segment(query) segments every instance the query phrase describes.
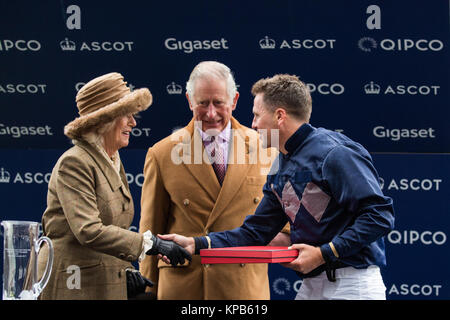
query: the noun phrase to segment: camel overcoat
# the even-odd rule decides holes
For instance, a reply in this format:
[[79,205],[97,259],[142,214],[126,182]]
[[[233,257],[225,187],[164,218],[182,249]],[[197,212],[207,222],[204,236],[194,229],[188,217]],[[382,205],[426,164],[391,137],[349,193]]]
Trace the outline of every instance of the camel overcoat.
[[[133,268],[131,261],[137,260],[142,250],[143,235],[127,230],[133,221],[134,207],[122,163],[120,170],[120,177],[105,157],[92,145],[86,142],[75,140],[75,145],[64,153],[57,162],[52,172],[48,187],[47,206],[42,218],[43,233],[52,240],[54,249],[54,261],[50,279],[39,299],[127,299],[125,268]],[[45,246],[39,254],[38,261],[39,279],[42,275],[47,259],[48,250]]]
[[[144,167],[144,179],[141,200],[140,232],[151,229],[154,234],[176,233],[187,236],[203,236],[211,232],[226,230],[240,226],[247,215],[253,214],[263,195],[262,189],[267,173],[276,154],[272,149],[261,149],[257,132],[240,124],[237,120],[231,118],[232,137],[229,153],[229,162],[224,181],[221,187],[206,154],[199,131],[195,129],[193,120],[184,128],[163,139],[148,150]],[[194,255],[191,263],[186,263],[182,266],[173,267],[151,257],[146,257],[140,264],[140,273],[154,281],[158,299],[270,299],[270,295],[267,264],[227,264],[201,265],[199,255]]]

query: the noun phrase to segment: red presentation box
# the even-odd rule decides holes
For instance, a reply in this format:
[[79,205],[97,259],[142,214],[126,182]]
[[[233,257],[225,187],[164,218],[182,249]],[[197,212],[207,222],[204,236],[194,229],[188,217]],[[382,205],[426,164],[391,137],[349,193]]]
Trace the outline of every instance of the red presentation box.
[[296,259],[299,253],[297,249],[288,249],[288,247],[279,247],[257,246],[251,246],[247,247],[228,247],[224,248],[202,249],[200,250],[201,262],[203,264],[219,264],[242,263],[271,263],[290,262]]

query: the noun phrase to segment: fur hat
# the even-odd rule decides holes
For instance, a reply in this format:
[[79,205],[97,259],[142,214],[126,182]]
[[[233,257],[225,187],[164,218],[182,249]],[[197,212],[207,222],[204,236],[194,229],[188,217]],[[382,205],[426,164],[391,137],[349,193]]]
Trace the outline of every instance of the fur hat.
[[152,104],[152,95],[147,87],[131,91],[123,80],[123,76],[119,73],[114,72],[103,75],[92,80],[85,84],[79,91],[76,96],[76,101],[80,116],[66,125],[64,129],[64,134],[71,139],[77,139],[81,138],[82,134],[90,131],[121,116],[146,110]]

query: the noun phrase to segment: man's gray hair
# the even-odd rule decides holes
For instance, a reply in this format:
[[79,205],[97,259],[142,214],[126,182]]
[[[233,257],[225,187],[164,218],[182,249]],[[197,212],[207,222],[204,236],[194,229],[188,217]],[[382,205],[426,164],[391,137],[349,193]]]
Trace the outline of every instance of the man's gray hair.
[[196,65],[190,75],[189,79],[186,84],[186,89],[187,93],[192,100],[194,97],[195,87],[195,83],[197,79],[202,78],[210,78],[222,80],[226,81],[227,92],[231,103],[232,102],[237,92],[236,84],[233,76],[231,72],[230,68],[223,64],[215,61],[203,61]]

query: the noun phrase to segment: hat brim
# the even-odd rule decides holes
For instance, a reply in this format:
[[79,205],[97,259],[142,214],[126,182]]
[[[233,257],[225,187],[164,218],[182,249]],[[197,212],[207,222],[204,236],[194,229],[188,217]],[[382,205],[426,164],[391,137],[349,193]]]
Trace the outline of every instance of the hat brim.
[[64,128],[64,134],[71,139],[76,139],[81,138],[82,134],[91,131],[100,125],[112,121],[116,118],[122,116],[132,113],[140,112],[146,110],[152,103],[152,95],[149,89],[144,88],[134,90],[117,101],[93,112],[79,117],[67,124]]

